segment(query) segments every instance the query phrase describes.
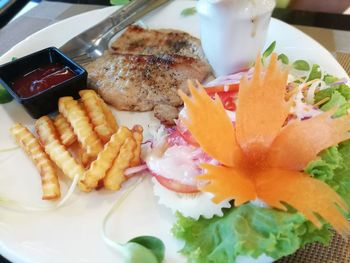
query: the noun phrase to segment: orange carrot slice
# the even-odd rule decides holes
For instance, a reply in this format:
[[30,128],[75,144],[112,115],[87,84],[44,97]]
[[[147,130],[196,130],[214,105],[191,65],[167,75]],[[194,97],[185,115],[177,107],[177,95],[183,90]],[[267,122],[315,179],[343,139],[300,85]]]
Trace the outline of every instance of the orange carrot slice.
[[282,71],[277,64],[277,54],[272,54],[270,62],[263,78],[261,71],[261,58],[259,55],[256,61],[255,71],[253,77],[249,82],[245,76],[241,81],[238,96],[238,102],[236,120],[236,132],[237,140],[243,151],[252,157],[249,152],[254,152],[254,158],[259,159],[265,153],[280,130],[288,115],[289,105],[285,100],[286,85],[288,75],[287,71]]
[[321,216],[325,220],[331,224],[340,234],[346,235],[350,234],[350,225],[339,209],[340,208],[345,211],[349,211],[348,207],[338,194],[334,191],[325,183],[300,172],[276,169],[268,169],[262,170],[255,176],[255,178],[257,193],[258,197],[269,205],[279,209],[286,210],[285,206],[282,202],[287,203],[299,211],[309,220],[318,227],[322,227],[322,222],[317,215]]
[[225,200],[235,200],[235,206],[238,206],[248,201],[253,200],[257,197],[254,184],[246,170],[207,164],[201,164],[200,167],[206,170],[206,174],[201,175],[196,177],[197,179],[204,180],[209,180],[208,184],[207,184],[200,188],[201,191],[205,192],[209,192],[214,193],[213,202],[219,203]]
[[318,153],[327,148],[350,138],[350,115],[346,115],[335,119],[331,117],[335,110],[331,110],[310,119],[303,121],[296,121],[286,126],[276,138],[269,151],[267,159],[270,167],[275,167],[292,170],[303,170],[310,161],[316,159]]
[[226,113],[224,108],[220,99],[216,96],[215,100],[212,100],[209,95],[205,92],[204,88],[200,86],[197,90],[190,81],[189,88],[193,98],[190,98],[179,89],[179,96],[183,99],[188,117],[182,120],[193,136],[204,151],[213,158],[225,165],[230,166],[235,166],[240,160],[242,155],[241,150],[236,142],[234,126]]

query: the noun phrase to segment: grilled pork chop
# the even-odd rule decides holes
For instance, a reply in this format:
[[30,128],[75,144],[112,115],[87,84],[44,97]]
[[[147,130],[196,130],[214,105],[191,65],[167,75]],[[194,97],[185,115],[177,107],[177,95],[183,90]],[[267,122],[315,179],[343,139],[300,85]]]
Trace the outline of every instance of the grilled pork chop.
[[104,100],[119,110],[140,111],[147,111],[152,110],[156,106],[156,116],[162,121],[169,124],[173,122],[174,117],[178,111],[175,107],[182,105],[182,101],[177,94],[178,88],[188,93],[187,84],[188,79],[197,80],[201,82],[206,79],[211,72],[211,69],[204,57],[200,42],[198,39],[184,32],[164,29],[160,30],[150,30],[135,26],[130,26],[111,46],[111,50],[106,52],[103,56],[89,64],[86,68],[89,74],[89,85],[97,89]]
[[86,68],[89,73],[89,84],[96,88],[105,101],[120,110],[137,111],[147,111],[152,110],[157,104],[164,104],[176,107],[182,105],[182,101],[178,95],[176,90],[181,89],[188,94],[187,83],[187,79],[196,79],[200,81],[204,80],[210,71],[210,69],[207,63],[195,58],[175,55],[164,55],[159,57],[152,55],[132,55],[111,53],[107,53],[90,64]]
[[183,31],[166,29],[154,30],[147,29],[137,26],[129,26],[125,32],[115,41],[111,45],[111,49],[118,53],[122,53],[142,55],[158,55],[171,54],[192,57],[201,59],[205,61],[205,57],[201,47],[200,40]]

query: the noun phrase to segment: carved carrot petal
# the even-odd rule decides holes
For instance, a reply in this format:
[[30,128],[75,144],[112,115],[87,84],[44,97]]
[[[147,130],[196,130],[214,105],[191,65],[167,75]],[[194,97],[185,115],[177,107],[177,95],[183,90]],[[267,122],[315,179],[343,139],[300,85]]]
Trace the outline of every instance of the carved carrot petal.
[[226,113],[221,101],[218,97],[214,101],[208,96],[203,87],[195,88],[192,83],[189,83],[189,88],[193,98],[190,98],[179,89],[179,94],[185,104],[188,118],[184,119],[183,120],[188,129],[204,151],[213,158],[225,165],[230,166],[234,166],[238,164],[242,154],[235,137],[235,130],[231,121]]
[[315,159],[318,153],[327,148],[350,138],[350,114],[336,119],[330,118],[335,111],[329,111],[307,120],[294,122],[286,126],[277,137],[270,148],[268,155],[268,162],[271,167],[275,167],[293,170],[303,170],[309,162]]
[[321,227],[322,223],[316,214],[320,216],[334,227],[340,234],[347,235],[350,233],[350,226],[347,220],[340,211],[339,207],[343,210],[348,212],[349,210],[346,204],[339,195],[323,182],[313,178],[308,175],[299,172],[276,169],[268,169],[264,170],[261,170],[255,177],[256,186],[258,197],[269,205],[273,207],[285,210],[286,208],[282,202],[289,204],[300,212],[309,220],[317,226]]
[[261,57],[257,57],[255,70],[253,78],[249,81],[244,77],[240,83],[240,89],[238,95],[238,101],[236,119],[236,134],[238,142],[244,152],[248,155],[252,152],[262,155],[265,153],[280,130],[287,117],[289,109],[289,104],[284,100],[288,75],[287,71],[282,71],[277,64],[277,55],[273,54],[264,77],[262,77],[261,68]]
[[221,202],[225,200],[235,200],[235,206],[238,206],[242,204],[251,200],[255,200],[257,196],[254,184],[249,174],[246,173],[250,171],[245,170],[213,165],[207,164],[201,164],[200,167],[206,170],[206,174],[201,175],[196,177],[197,179],[204,180],[208,180],[208,184],[204,185],[200,190],[204,192],[209,192],[214,194],[213,201],[217,203]]

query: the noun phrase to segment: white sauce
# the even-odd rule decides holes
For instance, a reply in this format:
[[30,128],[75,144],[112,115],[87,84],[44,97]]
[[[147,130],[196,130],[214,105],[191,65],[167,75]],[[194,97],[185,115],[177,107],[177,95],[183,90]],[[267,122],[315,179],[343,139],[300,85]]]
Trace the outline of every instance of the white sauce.
[[178,146],[174,145],[174,146],[168,148],[161,157],[153,155],[149,155],[146,159],[147,165],[152,172],[167,178],[169,179],[173,179],[184,184],[191,185],[197,185],[195,178],[200,172],[196,164],[193,159],[193,157],[196,153],[196,148],[191,146]]
[[205,54],[214,70],[217,75],[225,75],[236,72],[248,67],[249,63],[253,62],[257,56],[258,52],[262,50],[265,40],[272,11],[275,5],[275,0],[200,0],[197,5],[197,9],[200,16],[201,24],[201,38],[202,44]]

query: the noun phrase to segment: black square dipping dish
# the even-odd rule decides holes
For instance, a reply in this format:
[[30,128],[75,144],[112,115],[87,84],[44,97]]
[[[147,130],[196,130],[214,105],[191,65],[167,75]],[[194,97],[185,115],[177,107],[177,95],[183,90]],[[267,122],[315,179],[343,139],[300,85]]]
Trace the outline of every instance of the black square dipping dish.
[[65,96],[72,96],[76,99],[79,98],[79,90],[86,88],[87,82],[87,74],[86,70],[70,59],[55,47],[50,47],[18,59],[0,66],[0,82],[14,98],[18,102],[22,104],[30,115],[34,118],[38,118],[57,110],[59,98]]

